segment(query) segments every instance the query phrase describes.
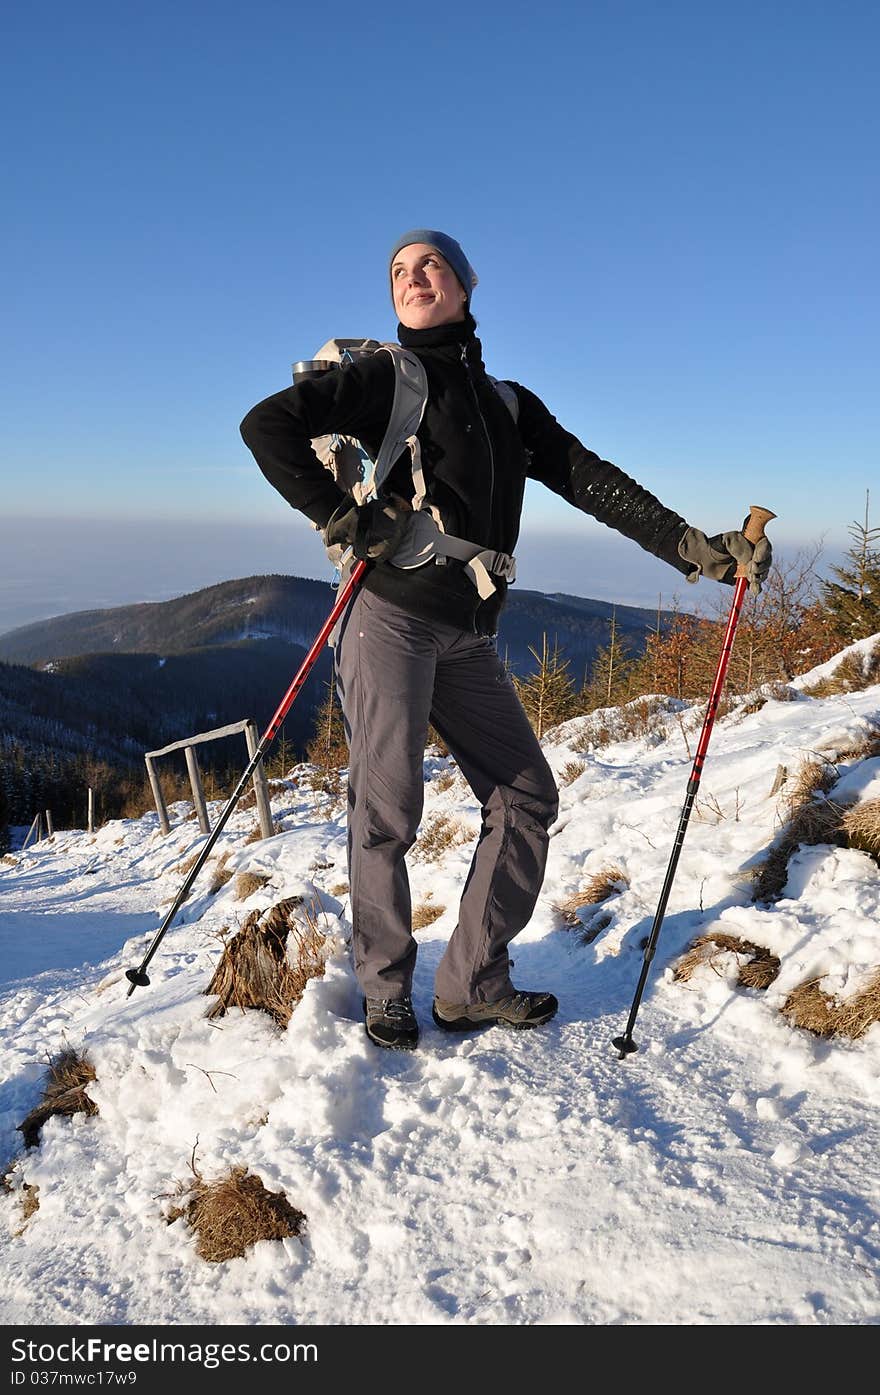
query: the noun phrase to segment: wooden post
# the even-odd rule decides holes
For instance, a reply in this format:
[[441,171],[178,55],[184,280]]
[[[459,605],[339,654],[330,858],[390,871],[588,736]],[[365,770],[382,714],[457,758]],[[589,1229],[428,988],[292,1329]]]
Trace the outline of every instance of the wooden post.
[[36,840],[38,843],[43,841],[43,820],[42,813],[38,812],[37,817],[37,835]]
[[47,832],[47,836],[50,838],[54,837],[54,826],[51,812],[48,808],[45,812]]
[[[268,783],[261,758],[254,771],[253,781],[261,833],[264,838],[273,836],[274,832]],[[245,725],[245,734],[249,756],[252,761],[258,747],[258,736],[256,724],[249,718]]]
[[163,834],[167,835],[170,831],[170,824],[167,809],[154,763],[151,754],[146,754],[145,761],[159,820],[160,828]]
[[88,786],[88,800],[87,829],[89,834],[94,834],[94,789]]
[[22,845],[21,851],[23,852],[26,849],[31,837],[37,829],[38,823],[40,816],[38,813],[34,818],[27,835]]
[[195,807],[201,831],[207,835],[211,832],[204,792],[199,767],[194,749],[188,745],[185,749],[185,755]]
[[[258,749],[257,728],[251,719],[246,720],[173,742],[161,748],[145,753],[145,760],[163,833],[171,831],[168,815],[153,762],[158,758],[177,750],[185,750],[194,799],[203,832],[210,833],[210,827],[201,779],[195,757],[190,748],[200,743],[215,740],[244,731],[251,760]],[[274,829],[272,822],[268,785],[261,760],[253,776],[262,836],[267,837],[273,835]]]

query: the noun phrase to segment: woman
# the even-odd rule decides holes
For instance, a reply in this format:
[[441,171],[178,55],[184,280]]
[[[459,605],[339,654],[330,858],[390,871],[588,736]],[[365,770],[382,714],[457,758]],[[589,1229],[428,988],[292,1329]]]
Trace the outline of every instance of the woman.
[[[465,562],[438,556],[411,570],[393,564],[411,522],[414,485],[410,460],[399,458],[385,481],[381,498],[358,506],[318,461],[310,439],[336,431],[360,438],[375,458],[390,416],[396,370],[389,354],[377,353],[267,398],[244,418],[241,434],[269,482],[321,530],[326,546],[347,545],[372,564],[343,622],[336,646],[338,686],[349,744],[349,857],[355,973],[363,991],[366,1034],[381,1047],[413,1049],[420,1034],[410,995],[416,952],[405,858],[416,837],[423,807],[423,755],[429,721],[434,723],[482,806],[482,828],[460,903],[458,922],[435,974],[434,1021],[445,1030],[466,1031],[493,1023],[519,1029],[542,1026],[557,1012],[557,999],[547,992],[516,990],[510,978],[509,944],[530,919],[542,883],[550,828],[559,807],[554,779],[493,642],[507,581],[495,574],[492,594],[481,595]],[[536,480],[695,580],[701,573],[729,582],[742,562],[756,591],[770,566],[770,543],[751,545],[739,531],[708,538],[612,464],[602,460],[562,427],[533,393],[513,383],[514,409],[486,374],[469,304],[477,278],[458,241],[435,229],[414,229],[397,239],[390,257],[391,290],[400,344],[415,354],[427,374],[428,398],[418,434],[426,500],[446,532],[501,555],[514,552],[527,477]]]

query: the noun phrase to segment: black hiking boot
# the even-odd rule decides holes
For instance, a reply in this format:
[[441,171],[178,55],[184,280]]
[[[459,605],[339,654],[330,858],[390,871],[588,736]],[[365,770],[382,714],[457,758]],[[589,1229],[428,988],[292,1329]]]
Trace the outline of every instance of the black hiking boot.
[[466,1004],[456,1004],[434,999],[433,1008],[433,1017],[436,1024],[445,1031],[468,1031],[495,1024],[511,1029],[519,1030],[532,1028],[546,1024],[556,1013],[559,1005],[556,997],[549,993],[517,992],[494,1002]]
[[394,999],[363,998],[366,1034],[375,1044],[393,1050],[412,1050],[416,1048],[419,1038],[419,1029],[410,996]]

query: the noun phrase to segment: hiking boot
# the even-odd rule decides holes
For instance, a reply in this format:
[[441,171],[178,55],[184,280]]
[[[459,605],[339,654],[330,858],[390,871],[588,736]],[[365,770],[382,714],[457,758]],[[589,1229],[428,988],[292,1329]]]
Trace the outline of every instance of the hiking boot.
[[409,996],[393,999],[363,998],[366,1034],[376,1045],[395,1050],[414,1050],[419,1041],[419,1029]]
[[555,1015],[558,1009],[558,1000],[550,993],[516,992],[506,997],[489,1003],[456,1004],[434,999],[433,1008],[433,1017],[436,1024],[446,1031],[469,1031],[483,1026],[495,1024],[512,1029],[526,1029],[543,1025]]

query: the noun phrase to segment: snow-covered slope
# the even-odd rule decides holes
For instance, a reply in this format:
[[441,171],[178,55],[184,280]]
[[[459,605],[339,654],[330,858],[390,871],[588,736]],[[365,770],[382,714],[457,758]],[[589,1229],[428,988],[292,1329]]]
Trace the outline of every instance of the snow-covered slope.
[[[438,858],[412,857],[413,906],[444,909],[422,929],[414,995],[424,1034],[415,1054],[384,1053],[367,1042],[348,954],[344,819],[294,771],[272,806],[283,831],[265,842],[245,843],[255,813],[237,812],[218,845],[230,869],[269,877],[246,901],[236,899],[236,878],[210,895],[214,856],[150,967],[151,985],[128,998],[124,969],[137,965],[183,879],[182,865],[204,842],[186,805],[175,808],[171,835],[162,838],[153,816],[110,824],[93,836],[70,831],[1,865],[0,898],[2,1093],[0,1097],[0,1172],[18,1159],[0,1203],[0,1320],[6,1323],[661,1324],[869,1324],[878,1322],[880,1026],[856,1040],[819,1038],[790,1024],[778,1011],[792,989],[812,977],[832,996],[856,993],[880,967],[880,868],[866,853],[824,844],[795,852],[781,900],[754,905],[749,872],[777,835],[785,792],[804,757],[839,763],[839,798],[880,798],[880,760],[847,756],[880,720],[880,687],[817,700],[804,695],[807,679],[752,712],[741,706],[717,724],[634,1036],[641,1049],[622,1062],[610,1042],[625,1026],[685,792],[702,711],[667,703],[641,734],[595,745],[589,734],[626,721],[615,711],[558,727],[544,746],[563,787],[546,880],[535,918],[514,945],[515,983],[557,993],[560,1015],[542,1031],[447,1037],[431,1023],[432,972],[452,927],[480,816],[471,795],[446,759],[426,761],[426,827],[443,817],[463,826]],[[205,993],[222,941],[253,910],[295,895],[330,937],[325,976],[311,981],[284,1032],[259,1010],[207,1020]],[[186,1220],[166,1221],[172,1196],[192,1179],[192,1159],[206,1180],[243,1165],[307,1215],[303,1237],[258,1244],[241,1258],[213,1265],[199,1258]],[[88,1088],[99,1114],[49,1120],[39,1148],[24,1153],[15,1127],[38,1101],[46,1059],[67,1044],[86,1051],[98,1077]],[[695,937],[715,930],[740,937],[779,956],[779,977],[764,991],[739,987],[732,953],[678,982],[672,968]],[[569,926],[558,908],[610,866],[623,872],[616,894]],[[22,1224],[21,1183],[39,1188],[39,1209]]]

